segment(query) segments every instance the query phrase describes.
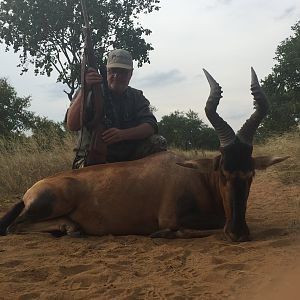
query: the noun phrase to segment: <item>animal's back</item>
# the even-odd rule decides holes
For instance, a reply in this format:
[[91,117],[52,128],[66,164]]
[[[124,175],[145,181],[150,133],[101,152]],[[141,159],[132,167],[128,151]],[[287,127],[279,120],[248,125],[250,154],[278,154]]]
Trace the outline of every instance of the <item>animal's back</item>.
[[104,234],[108,233],[117,234],[148,234],[158,229],[158,216],[161,203],[170,193],[174,193],[174,186],[174,182],[178,180],[178,173],[182,168],[175,164],[183,159],[170,152],[162,152],[137,161],[117,163],[100,166],[95,166],[84,169],[77,175],[84,180],[89,192],[88,202],[83,199],[78,199],[78,208],[71,216],[74,221],[80,223],[84,230],[92,234]]

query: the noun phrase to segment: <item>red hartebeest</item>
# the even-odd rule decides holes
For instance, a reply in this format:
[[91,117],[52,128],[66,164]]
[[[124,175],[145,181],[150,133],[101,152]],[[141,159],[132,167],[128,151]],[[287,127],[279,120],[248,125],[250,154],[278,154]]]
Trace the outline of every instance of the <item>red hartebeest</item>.
[[[262,169],[282,161],[288,157],[252,157],[252,140],[256,130],[268,110],[268,103],[262,91],[253,68],[251,89],[256,105],[256,110],[236,135],[232,129],[216,112],[222,92],[220,87],[207,71],[204,71],[212,90],[205,106],[206,115],[219,136],[221,154],[213,159],[201,159],[188,161],[168,151],[155,154],[140,160],[87,167],[82,169],[64,172],[44,179],[33,185],[25,194],[22,201],[16,204],[0,221],[0,231],[3,235],[9,232],[42,231],[58,231],[72,235],[79,232],[94,235],[113,234],[117,235],[138,234],[150,234],[154,237],[189,237],[206,235],[200,230],[224,227],[225,236],[232,241],[249,241],[249,231],[245,218],[248,196],[255,169]],[[186,229],[197,229],[192,231]]]

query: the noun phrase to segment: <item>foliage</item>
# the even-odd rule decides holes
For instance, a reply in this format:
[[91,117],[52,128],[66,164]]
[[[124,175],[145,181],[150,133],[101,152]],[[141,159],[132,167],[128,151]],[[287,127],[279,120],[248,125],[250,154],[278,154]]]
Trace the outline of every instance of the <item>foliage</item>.
[[40,146],[43,150],[52,150],[54,144],[62,143],[67,133],[62,122],[55,122],[44,117],[36,116],[35,116],[33,125],[32,126],[32,134],[31,138],[36,140],[36,141]]
[[[0,38],[7,46],[7,51],[11,46],[15,52],[21,51],[19,65],[22,69],[22,73],[27,72],[29,64],[33,64],[35,74],[47,74],[49,77],[53,70],[57,71],[59,75],[57,81],[67,84],[70,90],[68,94],[70,99],[80,83],[80,67],[83,42],[82,30],[83,22],[80,0],[2,0],[0,4]],[[94,42],[95,54],[99,63],[103,63],[106,53],[113,48],[123,48],[130,51],[134,59],[138,61],[139,66],[149,61],[148,54],[153,48],[143,37],[151,34],[151,30],[142,27],[138,20],[140,14],[146,14],[158,9],[159,0],[89,0],[87,9],[90,17],[90,24],[93,29],[92,38]]]
[[295,34],[286,39],[277,47],[275,59],[277,62],[273,68],[272,73],[265,78],[263,82],[263,87],[269,99],[271,108],[269,114],[262,123],[262,124],[258,131],[258,135],[262,137],[285,132],[299,125],[300,117],[300,21],[291,27]]
[[[30,105],[31,97],[18,97],[14,87],[11,86],[5,78],[0,79],[0,135],[9,141],[6,145],[13,144],[17,141],[21,142],[25,137],[24,133],[26,132],[40,144],[45,148],[53,143],[54,137],[60,141],[66,136],[66,131],[63,123],[55,122],[44,117],[36,116],[34,113],[27,110]],[[12,144],[11,141],[15,141]]]
[[6,136],[15,134],[17,135],[32,127],[34,116],[32,112],[26,110],[30,105],[31,97],[18,97],[14,87],[11,86],[5,78],[0,78],[0,136]]
[[160,133],[166,138],[170,146],[177,147],[183,149],[217,149],[219,141],[217,136],[214,130],[210,128],[201,120],[196,112],[190,110],[186,113],[177,111],[169,115],[163,116],[161,121],[159,123],[159,129]]

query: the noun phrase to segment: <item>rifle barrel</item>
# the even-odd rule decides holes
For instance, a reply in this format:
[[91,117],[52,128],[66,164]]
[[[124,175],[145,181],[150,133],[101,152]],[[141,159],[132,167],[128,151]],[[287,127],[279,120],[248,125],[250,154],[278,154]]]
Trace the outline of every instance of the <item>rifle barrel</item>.
[[87,11],[85,0],[81,0],[81,4],[83,16],[86,29],[88,30],[90,29],[89,22],[89,17]]

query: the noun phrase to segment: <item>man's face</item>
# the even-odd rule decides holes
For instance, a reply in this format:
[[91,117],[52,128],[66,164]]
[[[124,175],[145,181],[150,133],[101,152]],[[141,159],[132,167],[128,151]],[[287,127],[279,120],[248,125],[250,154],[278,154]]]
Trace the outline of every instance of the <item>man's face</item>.
[[130,70],[122,68],[108,68],[107,71],[107,76],[108,86],[112,92],[116,95],[120,95],[124,93],[124,92],[128,86],[132,75],[132,70]]

